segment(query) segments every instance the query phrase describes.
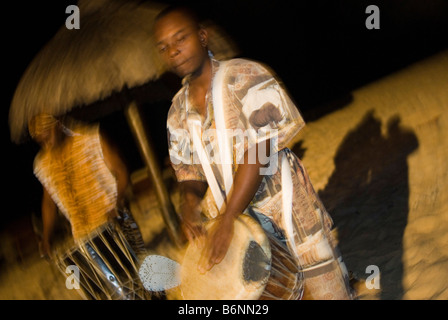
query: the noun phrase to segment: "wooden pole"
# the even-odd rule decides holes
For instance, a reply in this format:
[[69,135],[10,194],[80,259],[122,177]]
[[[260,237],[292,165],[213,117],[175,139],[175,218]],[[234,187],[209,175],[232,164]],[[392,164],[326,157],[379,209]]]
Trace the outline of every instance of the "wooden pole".
[[174,207],[169,196],[162,178],[161,171],[156,157],[153,151],[150,139],[143,123],[137,103],[133,100],[125,109],[126,118],[136,141],[142,157],[147,168],[150,177],[154,185],[157,197],[160,203],[163,219],[166,225],[170,237],[174,244],[179,247],[181,246],[181,242],[179,234],[179,218],[175,211]]

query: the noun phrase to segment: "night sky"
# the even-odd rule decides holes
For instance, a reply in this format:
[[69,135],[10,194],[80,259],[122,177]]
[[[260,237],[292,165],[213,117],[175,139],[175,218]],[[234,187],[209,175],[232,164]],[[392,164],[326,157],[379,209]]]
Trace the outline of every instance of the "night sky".
[[[221,1],[195,1],[198,11],[224,28],[238,45],[242,56],[264,62],[276,71],[304,115],[306,121],[310,121],[347,103],[346,99],[350,92],[357,88],[446,48],[448,43],[448,2],[443,0],[413,1],[396,0],[380,1],[347,0],[309,1],[273,1],[257,0]],[[2,16],[3,68],[2,113],[2,141],[5,173],[3,201],[6,205],[0,226],[5,226],[10,221],[40,210],[41,186],[32,173],[32,161],[38,149],[31,141],[17,146],[10,141],[8,118],[9,108],[14,91],[27,66],[42,47],[64,23],[68,16],[65,12],[66,7],[77,1],[10,1]],[[380,10],[380,30],[368,30],[364,24],[368,16],[365,12],[366,6],[376,4]],[[149,123],[152,135],[157,137],[165,135],[163,124],[165,119],[152,119],[153,123]],[[123,139],[132,139],[123,122],[124,117],[118,112],[109,116],[123,132]],[[134,149],[123,152],[128,156],[127,161],[136,167],[141,164],[135,160],[139,153]],[[156,139],[157,150],[163,155],[166,139]],[[167,106],[161,107],[160,117],[164,116]],[[134,146],[124,141],[121,146]]]

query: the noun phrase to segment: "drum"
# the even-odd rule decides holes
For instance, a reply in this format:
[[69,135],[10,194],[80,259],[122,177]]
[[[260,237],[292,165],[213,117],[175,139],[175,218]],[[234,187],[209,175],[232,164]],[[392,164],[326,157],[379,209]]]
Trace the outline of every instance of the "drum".
[[[223,260],[209,271],[202,275],[197,268],[201,253],[201,249],[194,245],[189,245],[186,250],[180,272],[180,290],[183,299],[190,300],[294,300],[301,299],[304,286],[303,274],[286,247],[276,239],[266,233],[255,219],[244,214],[235,220],[234,233],[230,246]],[[209,229],[216,220],[210,220],[205,227]]]
[[116,223],[105,225],[92,233],[88,238],[78,245],[70,248],[62,254],[57,254],[56,262],[61,272],[67,276],[66,270],[68,266],[76,266],[79,270],[79,292],[84,299],[103,300],[111,300],[150,299],[150,295],[142,286],[138,273],[138,259],[118,225]]

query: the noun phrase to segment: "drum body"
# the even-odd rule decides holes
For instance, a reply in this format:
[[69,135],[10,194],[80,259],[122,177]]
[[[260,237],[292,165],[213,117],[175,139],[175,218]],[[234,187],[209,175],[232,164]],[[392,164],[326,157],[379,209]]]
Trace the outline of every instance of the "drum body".
[[108,224],[93,232],[88,238],[78,245],[67,250],[62,254],[57,254],[57,264],[60,270],[67,276],[66,270],[68,266],[76,266],[79,270],[79,282],[80,288],[79,292],[84,299],[103,300],[119,300],[150,299],[150,295],[142,286],[138,273],[138,258],[127,241],[123,233],[117,224]]
[[[273,237],[266,234],[258,222],[248,215],[243,214],[235,220],[234,233],[230,246],[223,260],[209,271],[203,274],[198,271],[197,266],[201,256],[201,249],[194,245],[188,246],[182,263],[180,275],[181,279],[180,291],[183,299],[190,300],[263,300],[267,299],[284,300],[294,300],[301,299],[304,286],[303,274],[286,247]],[[217,221],[212,220],[207,223],[206,228],[208,229]]]

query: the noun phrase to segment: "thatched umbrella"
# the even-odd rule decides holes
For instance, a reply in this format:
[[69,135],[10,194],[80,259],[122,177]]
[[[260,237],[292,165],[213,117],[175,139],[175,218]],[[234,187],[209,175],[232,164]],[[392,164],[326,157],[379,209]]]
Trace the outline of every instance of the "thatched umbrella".
[[[159,78],[165,71],[165,67],[159,59],[152,36],[151,28],[155,17],[162,7],[154,4],[119,0],[80,0],[78,4],[80,11],[80,28],[69,30],[64,25],[39,53],[28,67],[21,79],[12,100],[9,116],[11,139],[18,144],[26,137],[28,120],[35,115],[44,112],[59,116],[67,113],[76,107],[89,105],[124,89],[135,87]],[[131,101],[124,108],[127,119],[155,187],[159,202],[162,208],[163,217],[172,240],[178,244],[179,240],[177,235],[178,219],[161,177],[161,172],[135,101]],[[229,57],[235,53],[232,46],[217,49]],[[222,46],[221,40],[215,42]]]
[[103,5],[93,6],[91,1],[80,1],[80,29],[69,30],[64,25],[37,55],[28,67],[20,81],[13,98],[10,111],[10,119],[11,139],[16,142],[20,141],[26,133],[27,121],[33,116],[44,111],[57,115],[65,114],[76,106],[87,105],[107,97],[114,91],[119,91],[125,86],[132,87],[157,78],[164,72],[163,66],[157,59],[150,31],[151,25],[158,10],[154,7],[138,5],[132,2],[112,1],[99,1]]

